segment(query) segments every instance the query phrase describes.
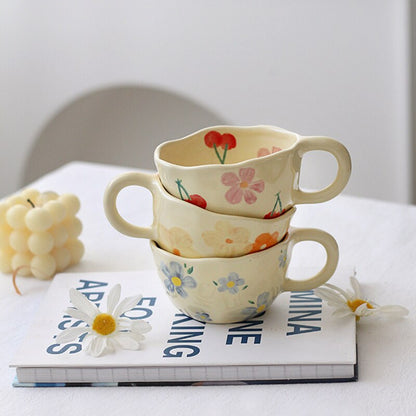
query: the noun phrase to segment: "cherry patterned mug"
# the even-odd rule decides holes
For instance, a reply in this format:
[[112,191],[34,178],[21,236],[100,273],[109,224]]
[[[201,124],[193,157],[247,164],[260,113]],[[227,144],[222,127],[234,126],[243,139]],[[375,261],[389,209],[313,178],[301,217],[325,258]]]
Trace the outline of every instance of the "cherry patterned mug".
[[[351,173],[351,159],[348,151],[341,143],[332,138],[312,136],[307,137],[273,126],[217,126],[200,130],[183,138],[162,143],[155,149],[154,159],[162,184],[170,194],[180,199],[187,200],[211,211],[226,214],[269,219],[280,215],[296,204],[317,203],[326,201],[338,195],[345,188]],[[313,150],[327,151],[335,157],[338,165],[337,175],[333,182],[322,190],[309,192],[299,189],[299,178],[303,154]]]
[[[200,207],[193,201],[183,201],[170,195],[161,185],[158,175],[142,172],[128,172],[117,177],[108,185],[104,198],[104,206],[106,215],[113,227],[122,233],[134,237],[155,240],[162,248],[172,253],[189,258],[206,257],[233,257],[263,250],[276,244],[284,238],[296,209],[292,208],[282,215],[269,220],[221,214],[209,211]],[[146,188],[152,193],[153,203],[153,222],[151,226],[143,226],[129,223],[122,217],[117,209],[117,197],[120,191],[128,186],[137,186]]]

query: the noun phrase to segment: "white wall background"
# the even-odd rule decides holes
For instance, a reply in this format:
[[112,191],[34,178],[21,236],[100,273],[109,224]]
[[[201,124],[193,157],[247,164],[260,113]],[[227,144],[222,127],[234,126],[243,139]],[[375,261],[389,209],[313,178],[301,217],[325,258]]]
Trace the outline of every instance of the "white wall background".
[[407,0],[292,0],[213,0],[106,1],[2,0],[0,16],[0,197],[17,190],[27,154],[36,136],[51,116],[71,101],[93,90],[114,85],[136,84],[163,88],[188,97],[211,109],[233,124],[274,124],[305,135],[329,135],[342,141],[352,153],[353,174],[345,193],[409,203],[411,196],[409,105],[409,29]]

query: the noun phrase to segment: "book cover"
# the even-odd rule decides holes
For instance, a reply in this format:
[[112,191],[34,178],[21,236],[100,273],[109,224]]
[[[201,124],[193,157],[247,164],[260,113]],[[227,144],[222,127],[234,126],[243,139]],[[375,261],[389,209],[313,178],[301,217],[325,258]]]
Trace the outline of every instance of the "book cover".
[[[78,385],[96,383],[109,383],[104,385],[136,385],[143,384],[238,383],[328,381],[342,381],[355,380],[357,376],[356,355],[355,320],[353,316],[340,319],[332,317],[332,311],[312,291],[284,293],[278,296],[270,308],[262,315],[241,323],[218,325],[196,321],[183,314],[172,305],[155,271],[66,273],[55,276],[41,308],[24,342],[10,365],[16,367],[17,379],[15,385]],[[143,298],[126,316],[132,319],[145,319],[152,327],[139,351],[120,350],[97,358],[87,355],[83,349],[83,343],[78,340],[65,344],[57,344],[54,339],[63,330],[69,327],[86,324],[65,314],[65,309],[70,306],[69,289],[76,288],[105,312],[107,293],[117,283],[121,284],[123,297],[142,294]]]

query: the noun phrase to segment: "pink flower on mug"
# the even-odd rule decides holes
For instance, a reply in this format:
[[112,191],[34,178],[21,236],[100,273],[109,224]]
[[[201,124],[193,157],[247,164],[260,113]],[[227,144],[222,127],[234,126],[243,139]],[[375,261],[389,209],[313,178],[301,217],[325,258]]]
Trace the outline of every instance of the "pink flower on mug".
[[269,155],[273,153],[274,153],[278,152],[282,150],[282,148],[274,146],[273,145],[271,152],[269,149],[265,148],[261,148],[258,150],[257,157],[261,157]]
[[224,173],[221,178],[222,183],[226,186],[230,186],[230,189],[226,192],[225,196],[228,202],[232,204],[239,204],[244,197],[245,203],[251,204],[255,203],[257,199],[256,193],[261,193],[264,189],[265,184],[263,180],[254,180],[255,174],[255,169],[251,168],[241,168],[238,173],[238,175],[233,172]]

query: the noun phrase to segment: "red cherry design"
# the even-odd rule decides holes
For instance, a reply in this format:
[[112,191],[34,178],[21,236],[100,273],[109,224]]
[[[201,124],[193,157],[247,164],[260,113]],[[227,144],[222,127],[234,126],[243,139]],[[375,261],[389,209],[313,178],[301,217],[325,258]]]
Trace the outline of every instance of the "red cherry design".
[[222,134],[217,131],[210,131],[205,135],[204,140],[206,145],[211,148],[215,146],[216,147],[222,147],[224,150],[227,144],[228,145],[227,149],[229,150],[236,147],[236,139],[232,134],[228,133],[226,133]]
[[185,201],[205,209],[207,205],[207,203],[204,198],[197,194],[191,194],[188,200],[187,198]]
[[180,197],[183,201],[187,202],[205,209],[207,205],[207,203],[203,197],[197,194],[194,194],[190,195],[182,184],[182,180],[177,178],[176,182],[177,184]]
[[281,212],[275,211],[273,214],[273,211],[272,211],[268,213],[264,216],[264,219],[271,219],[276,218],[284,214],[286,210],[284,208]]
[[236,147],[236,139],[233,135],[228,133],[224,133],[222,136],[222,138],[221,147],[225,149],[225,146],[228,145],[228,150],[232,149]]
[[218,147],[220,146],[222,141],[222,134],[216,131],[210,131],[205,135],[204,140],[206,145],[211,148],[215,146]]

